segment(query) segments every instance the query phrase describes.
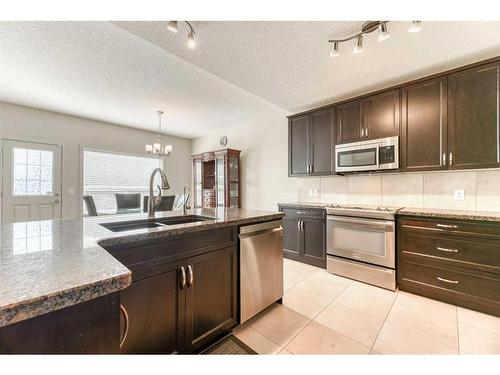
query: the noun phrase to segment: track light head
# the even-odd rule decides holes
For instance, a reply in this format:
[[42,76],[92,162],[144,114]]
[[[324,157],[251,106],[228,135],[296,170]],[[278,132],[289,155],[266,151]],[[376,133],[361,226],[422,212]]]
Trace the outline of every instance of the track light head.
[[178,32],[177,21],[169,21],[167,25],[167,29],[172,32],[175,33],[177,33]]
[[356,37],[355,42],[355,46],[353,49],[353,53],[358,54],[356,53],[361,53],[363,50],[363,37],[364,36],[360,35]]
[[188,34],[187,41],[187,47],[192,50],[196,48],[196,43],[193,30]]
[[388,31],[386,23],[380,23],[378,27],[378,41],[381,42],[386,39],[390,37],[390,33]]
[[331,43],[332,45],[330,53],[330,57],[334,57],[339,56],[339,42],[335,41]]
[[408,32],[412,33],[416,33],[421,31],[422,27],[422,22],[420,21],[412,21],[412,22],[408,30]]

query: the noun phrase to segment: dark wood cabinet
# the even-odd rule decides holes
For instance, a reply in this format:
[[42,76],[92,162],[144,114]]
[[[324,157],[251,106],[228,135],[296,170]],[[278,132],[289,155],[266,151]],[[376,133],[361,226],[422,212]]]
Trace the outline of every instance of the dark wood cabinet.
[[342,104],[337,107],[337,143],[348,143],[358,141],[362,139],[362,101],[358,100],[359,101],[350,102]]
[[432,218],[415,218],[402,216],[397,218],[397,249],[398,269],[397,276],[400,289],[410,292],[468,308],[500,316],[500,225],[496,223],[474,222],[462,220],[455,220]]
[[332,174],[334,170],[333,159],[334,136],[335,132],[334,122],[333,109],[325,109],[308,115],[289,119],[289,176],[312,175],[321,175]]
[[402,169],[406,171],[437,170],[447,169],[446,159],[447,155],[447,78],[443,77],[403,87],[402,92],[402,120],[401,157]]
[[223,331],[230,331],[237,323],[237,264],[236,251],[232,248],[227,248],[189,259],[187,267],[186,309],[185,342],[185,352],[193,352],[214,340]]
[[229,332],[237,323],[237,271],[237,227],[235,226],[177,236],[132,247],[123,244],[107,250],[132,271],[133,282],[131,286],[121,291],[121,302],[123,309],[121,338],[125,337],[120,352],[128,354],[161,354],[198,352],[218,338]]
[[494,167],[499,166],[499,75],[500,63],[495,63],[477,67],[449,75],[448,100],[448,119],[449,123],[448,144],[449,151],[448,160],[449,167],[454,169]]
[[174,263],[164,267],[158,275],[150,276],[140,280],[135,280],[132,285],[121,292],[121,303],[127,314],[127,319],[122,313],[122,336],[128,332],[120,352],[127,354],[167,354],[182,351],[182,331],[184,315],[184,295],[179,287],[179,270],[182,263]]
[[280,206],[280,211],[285,213],[283,220],[283,238],[284,256],[287,258],[309,264],[319,267],[326,268],[326,214],[324,209],[318,209],[310,208],[304,209],[299,207],[295,208],[290,206],[284,207]]
[[365,140],[381,138],[399,135],[399,129],[400,117],[399,113],[400,103],[399,89],[397,89],[373,95],[359,100],[338,105],[337,110],[337,143],[347,143]]

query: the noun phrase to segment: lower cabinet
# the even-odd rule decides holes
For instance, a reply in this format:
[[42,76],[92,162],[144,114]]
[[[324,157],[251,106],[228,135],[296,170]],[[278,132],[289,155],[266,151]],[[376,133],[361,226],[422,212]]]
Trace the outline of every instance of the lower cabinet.
[[400,289],[464,307],[500,316],[500,224],[459,220],[447,220],[405,217],[400,217],[398,221],[397,244],[397,255],[398,261],[397,278]]
[[310,208],[306,209],[298,208],[288,207],[280,207],[280,210],[286,214],[283,219],[284,247],[284,256],[287,258],[309,264],[319,267],[326,268],[326,216],[324,209],[316,209]]
[[231,329],[237,322],[237,248],[233,246],[156,267],[133,272],[134,281],[131,286],[121,292],[122,316],[122,341],[121,352],[125,354],[150,354],[189,353],[197,351]]

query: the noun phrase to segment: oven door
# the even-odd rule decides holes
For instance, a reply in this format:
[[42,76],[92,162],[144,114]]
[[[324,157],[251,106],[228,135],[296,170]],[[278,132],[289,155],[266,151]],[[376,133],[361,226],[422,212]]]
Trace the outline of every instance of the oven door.
[[327,253],[333,255],[391,268],[395,268],[395,236],[394,221],[328,215],[327,218]]
[[336,167],[336,172],[351,172],[362,171],[379,170],[379,144],[377,143],[365,144],[365,145],[345,147],[341,145],[335,149]]

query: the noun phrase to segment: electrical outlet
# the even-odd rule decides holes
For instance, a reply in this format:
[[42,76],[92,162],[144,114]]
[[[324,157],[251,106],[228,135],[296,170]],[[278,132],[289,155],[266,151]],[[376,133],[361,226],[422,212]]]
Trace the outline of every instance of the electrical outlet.
[[462,189],[458,189],[454,190],[454,199],[457,201],[463,201],[464,199],[464,190]]
[[313,189],[313,196],[316,197],[318,196],[318,189],[314,188],[316,189]]
[[313,197],[314,195],[314,189],[309,189],[308,191],[308,195],[309,197]]

